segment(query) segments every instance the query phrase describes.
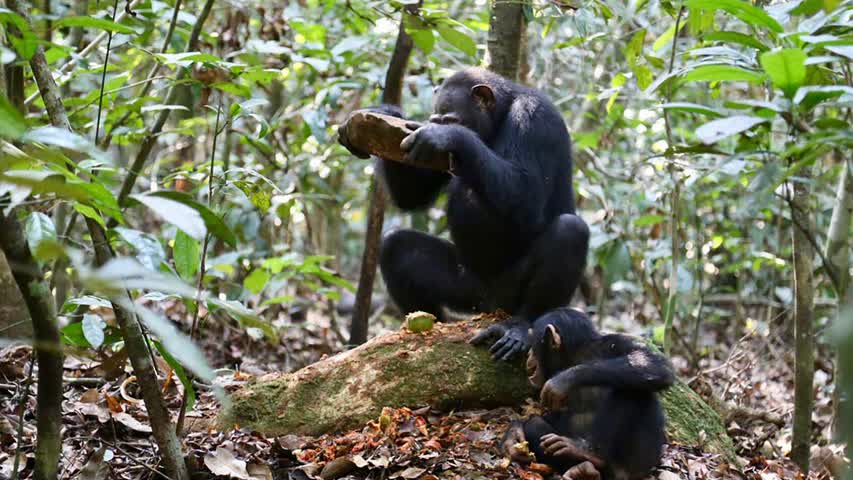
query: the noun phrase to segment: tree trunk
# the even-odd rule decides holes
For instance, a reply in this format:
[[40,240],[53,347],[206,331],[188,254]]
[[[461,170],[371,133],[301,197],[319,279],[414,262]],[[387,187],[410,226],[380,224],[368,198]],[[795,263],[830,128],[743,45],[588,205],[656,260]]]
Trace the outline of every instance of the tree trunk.
[[[364,343],[367,339],[371,302],[377,267],[385,209],[385,185],[378,179],[377,168],[374,168],[374,174],[371,180],[368,193],[368,204],[367,225],[359,279],[350,330],[350,345],[358,345]],[[395,47],[388,68],[382,98],[384,104],[401,105],[405,73],[413,46],[413,41],[404,28],[405,15],[416,15],[422,2],[405,7],[401,18]]]
[[791,458],[801,469],[804,475],[808,475],[810,454],[811,421],[813,398],[814,357],[813,311],[813,248],[808,237],[814,230],[809,200],[810,188],[808,182],[811,175],[808,166],[801,173],[802,180],[794,182],[793,197],[791,201],[792,231],[795,299],[794,312],[796,358],[795,363],[795,399]]
[[[838,279],[837,296],[839,301],[837,322],[840,322],[845,307],[850,301],[849,283],[850,237],[850,221],[853,214],[853,170],[851,170],[851,160],[845,158],[836,193],[836,202],[834,207],[828,232],[824,255],[828,262],[827,268],[834,270]],[[832,428],[833,436],[837,436],[840,429],[842,398],[841,394],[842,386],[840,380],[844,376],[843,363],[837,358],[834,375],[835,381],[835,388],[833,396],[833,419]]]
[[513,81],[518,80],[522,45],[526,43],[522,39],[526,32],[523,10],[526,2],[522,0],[491,0],[490,26],[488,36],[485,63],[487,68]]
[[[357,427],[379,416],[383,407],[418,407],[428,405],[444,410],[490,408],[502,406],[520,406],[536,393],[529,383],[521,362],[510,363],[493,361],[487,350],[467,343],[473,334],[485,325],[485,319],[461,322],[437,324],[432,330],[419,334],[403,330],[378,337],[356,348],[325,359],[291,374],[269,374],[258,379],[232,395],[232,407],[219,418],[223,426],[239,425],[269,435],[298,434],[315,435]],[[685,384],[679,382],[661,396],[668,419],[667,431],[671,442],[688,445],[702,445],[706,450],[732,455],[732,444],[718,415]]]
[[55,480],[58,474],[58,461],[61,448],[63,358],[53,298],[48,285],[44,279],[41,268],[32,256],[26,241],[23,227],[17,219],[14,210],[5,216],[0,208],[0,246],[8,258],[12,259],[12,271],[21,294],[24,298],[32,323],[34,334],[34,343],[38,364],[38,384],[36,417],[37,425],[37,438],[34,477],[37,480]]

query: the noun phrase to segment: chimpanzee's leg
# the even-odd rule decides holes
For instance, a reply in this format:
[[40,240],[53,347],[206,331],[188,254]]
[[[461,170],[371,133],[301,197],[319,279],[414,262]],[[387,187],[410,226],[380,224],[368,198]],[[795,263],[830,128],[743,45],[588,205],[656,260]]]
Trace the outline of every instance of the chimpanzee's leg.
[[588,249],[589,229],[585,222],[574,214],[563,214],[556,218],[552,223],[534,242],[527,254],[518,264],[489,284],[489,292],[494,304],[512,314],[512,319],[483,330],[472,339],[472,343],[480,343],[496,337],[501,337],[491,345],[490,351],[496,359],[508,360],[529,349],[526,332],[537,318],[555,308],[568,305],[575,290],[580,282],[585,266]]
[[590,440],[605,462],[611,478],[622,478],[631,479],[642,478],[660,462],[663,444],[666,440],[664,430],[664,415],[654,393],[625,390],[614,390],[603,401],[590,428]]
[[524,294],[517,312],[526,317],[532,323],[540,316],[555,308],[568,305],[582,277],[588,253],[589,229],[585,222],[574,214],[562,214],[551,225],[534,243],[522,267],[526,274],[526,281],[522,286]]
[[414,230],[395,230],[384,235],[380,252],[380,266],[386,286],[393,300],[404,313],[415,311],[425,311],[434,314],[439,320],[443,320],[442,305],[456,309],[473,311],[482,308],[484,288],[476,278],[461,267],[455,246],[448,241]]

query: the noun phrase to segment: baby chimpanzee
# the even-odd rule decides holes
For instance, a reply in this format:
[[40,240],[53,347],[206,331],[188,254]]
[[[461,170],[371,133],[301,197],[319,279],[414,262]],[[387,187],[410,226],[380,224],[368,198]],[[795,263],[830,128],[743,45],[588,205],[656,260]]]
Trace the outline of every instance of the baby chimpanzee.
[[[512,459],[521,462],[531,462],[530,453],[535,454],[536,460],[564,471],[563,480],[594,480],[607,479],[630,480],[644,477],[659,462],[665,438],[663,413],[656,394],[673,383],[674,377],[667,360],[624,334],[600,335],[584,313],[568,308],[561,308],[548,313],[536,322],[530,340],[532,347],[528,357],[527,368],[531,383],[541,390],[541,402],[549,413],[512,424],[504,439],[504,447]],[[526,440],[529,450],[521,447]]]

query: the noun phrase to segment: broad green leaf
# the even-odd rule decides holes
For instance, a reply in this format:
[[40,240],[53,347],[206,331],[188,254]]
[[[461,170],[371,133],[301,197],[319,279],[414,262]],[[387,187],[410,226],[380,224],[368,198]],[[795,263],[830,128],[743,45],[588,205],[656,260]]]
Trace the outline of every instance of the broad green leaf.
[[63,342],[70,345],[82,348],[87,348],[91,346],[84,335],[83,331],[82,322],[74,322],[68,324],[60,330]]
[[663,222],[666,219],[660,215],[645,215],[634,220],[633,224],[637,227],[645,227],[655,225]]
[[797,90],[804,82],[806,75],[806,71],[805,62],[808,56],[803,50],[795,48],[791,48],[763,53],[759,58],[762,66],[764,70],[770,77],[774,85],[783,91],[787,98],[793,98]]
[[698,138],[705,144],[711,144],[728,137],[748,130],[757,125],[766,122],[766,118],[757,117],[751,116],[737,115],[712,121],[701,126],[695,131]]
[[636,78],[637,84],[640,89],[644,90],[650,86],[653,80],[653,75],[651,71],[647,66],[643,65],[636,65],[632,70]]
[[161,191],[148,194],[151,196],[173,200],[184,204],[196,210],[201,216],[205,224],[212,234],[232,246],[236,246],[237,242],[236,236],[218,216],[206,206],[195,201],[188,195],[182,192],[168,191]]
[[[5,96],[0,96],[0,137],[12,140],[16,140],[26,132],[26,121],[19,111],[6,100]],[[1,64],[0,68],[5,68]]]
[[104,330],[106,327],[106,323],[99,315],[89,314],[83,314],[83,318],[81,322],[83,335],[91,347],[98,349],[102,345],[105,337]]
[[[668,29],[655,40],[652,46],[652,51],[658,51],[668,44],[673,40],[675,32],[675,24],[673,23]],[[680,29],[685,25],[682,22]]]
[[426,54],[432,53],[435,42],[435,37],[434,32],[430,29],[419,29],[415,30],[411,30],[409,33],[415,45]]
[[690,9],[722,10],[738,18],[748,24],[755,27],[764,27],[774,32],[779,33],[783,32],[783,28],[777,21],[761,8],[754,6],[746,0],[685,0],[684,5]]
[[147,268],[153,270],[157,270],[166,257],[163,247],[159,241],[155,236],[137,230],[121,227],[116,227],[115,232],[136,251],[136,258]]
[[188,411],[192,409],[196,400],[196,394],[191,381],[182,365],[167,350],[160,341],[153,341],[155,347],[166,362],[172,369],[178,377],[182,384],[187,394],[186,410]]
[[71,16],[58,19],[54,24],[56,28],[63,27],[79,27],[97,29],[117,33],[132,34],[137,32],[128,26],[117,23],[108,19],[88,16]]
[[711,65],[702,65],[689,70],[683,79],[685,82],[696,81],[746,81],[754,83],[760,82],[765,78],[761,73],[735,66],[719,64],[713,64]]
[[106,223],[103,217],[99,214],[97,210],[87,205],[81,203],[75,202],[73,208],[79,213],[85,217],[93,220],[106,229]]
[[46,214],[39,212],[32,212],[27,218],[25,224],[25,232],[28,246],[31,253],[38,259],[44,261],[46,258],[40,258],[39,251],[39,247],[42,242],[56,242],[57,237],[53,221]]
[[477,51],[476,42],[468,35],[446,25],[440,25],[436,27],[436,29],[441,37],[450,44],[459,50],[470,56],[476,56]]
[[821,102],[844,95],[853,98],[853,88],[843,85],[832,85],[830,86],[814,86],[802,87],[798,89],[792,101],[795,104],[802,104],[810,109]]
[[629,66],[633,68],[636,64],[638,58],[641,56],[646,33],[646,29],[643,28],[637,31],[632,37],[626,45],[623,51],[626,60]]
[[180,276],[186,280],[192,279],[198,271],[200,264],[200,256],[201,250],[199,242],[179,229],[174,239],[173,255],[176,269]]
[[756,49],[760,51],[765,51],[770,49],[754,36],[752,36],[737,32],[725,31],[721,31],[719,32],[711,32],[704,35],[703,39],[707,41],[717,41],[738,44]]
[[180,202],[160,196],[148,194],[140,194],[130,196],[150,209],[163,220],[186,232],[189,235],[199,240],[203,239],[207,232],[203,218],[197,210]]
[[681,111],[700,114],[715,117],[719,117],[724,115],[718,111],[706,106],[687,102],[669,102],[661,105],[661,108],[676,111]]
[[270,274],[265,269],[259,268],[255,268],[244,280],[243,284],[245,288],[254,294],[260,293],[266,285],[270,278]]
[[212,381],[215,375],[202,352],[188,336],[178,330],[171,321],[130,301],[125,296],[115,299],[125,310],[136,315],[159,339],[163,345],[174,358],[204,381]]

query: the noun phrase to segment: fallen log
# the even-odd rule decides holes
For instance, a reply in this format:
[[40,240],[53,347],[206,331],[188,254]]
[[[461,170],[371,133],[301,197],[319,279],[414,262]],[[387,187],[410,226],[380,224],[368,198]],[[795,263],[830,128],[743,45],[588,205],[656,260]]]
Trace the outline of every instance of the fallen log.
[[[222,427],[246,427],[268,435],[298,434],[315,435],[357,427],[379,416],[383,407],[419,407],[428,405],[442,410],[492,408],[502,406],[519,406],[536,394],[528,383],[521,361],[512,363],[494,362],[485,348],[472,346],[467,342],[477,330],[488,324],[489,320],[472,320],[465,322],[438,324],[431,330],[418,334],[403,330],[375,338],[357,348],[327,358],[291,374],[271,374],[260,377],[232,395],[232,406],[219,417]],[[668,422],[667,429],[670,443],[702,447],[707,451],[733,456],[733,448],[719,415],[685,384],[679,381],[661,396]]]
[[410,126],[418,127],[419,123],[379,113],[361,110],[352,113],[346,121],[348,139],[353,146],[362,151],[381,158],[420,167],[444,171],[450,170],[450,155],[441,155],[431,159],[426,163],[415,162],[406,157],[400,148],[401,141],[414,131]]

